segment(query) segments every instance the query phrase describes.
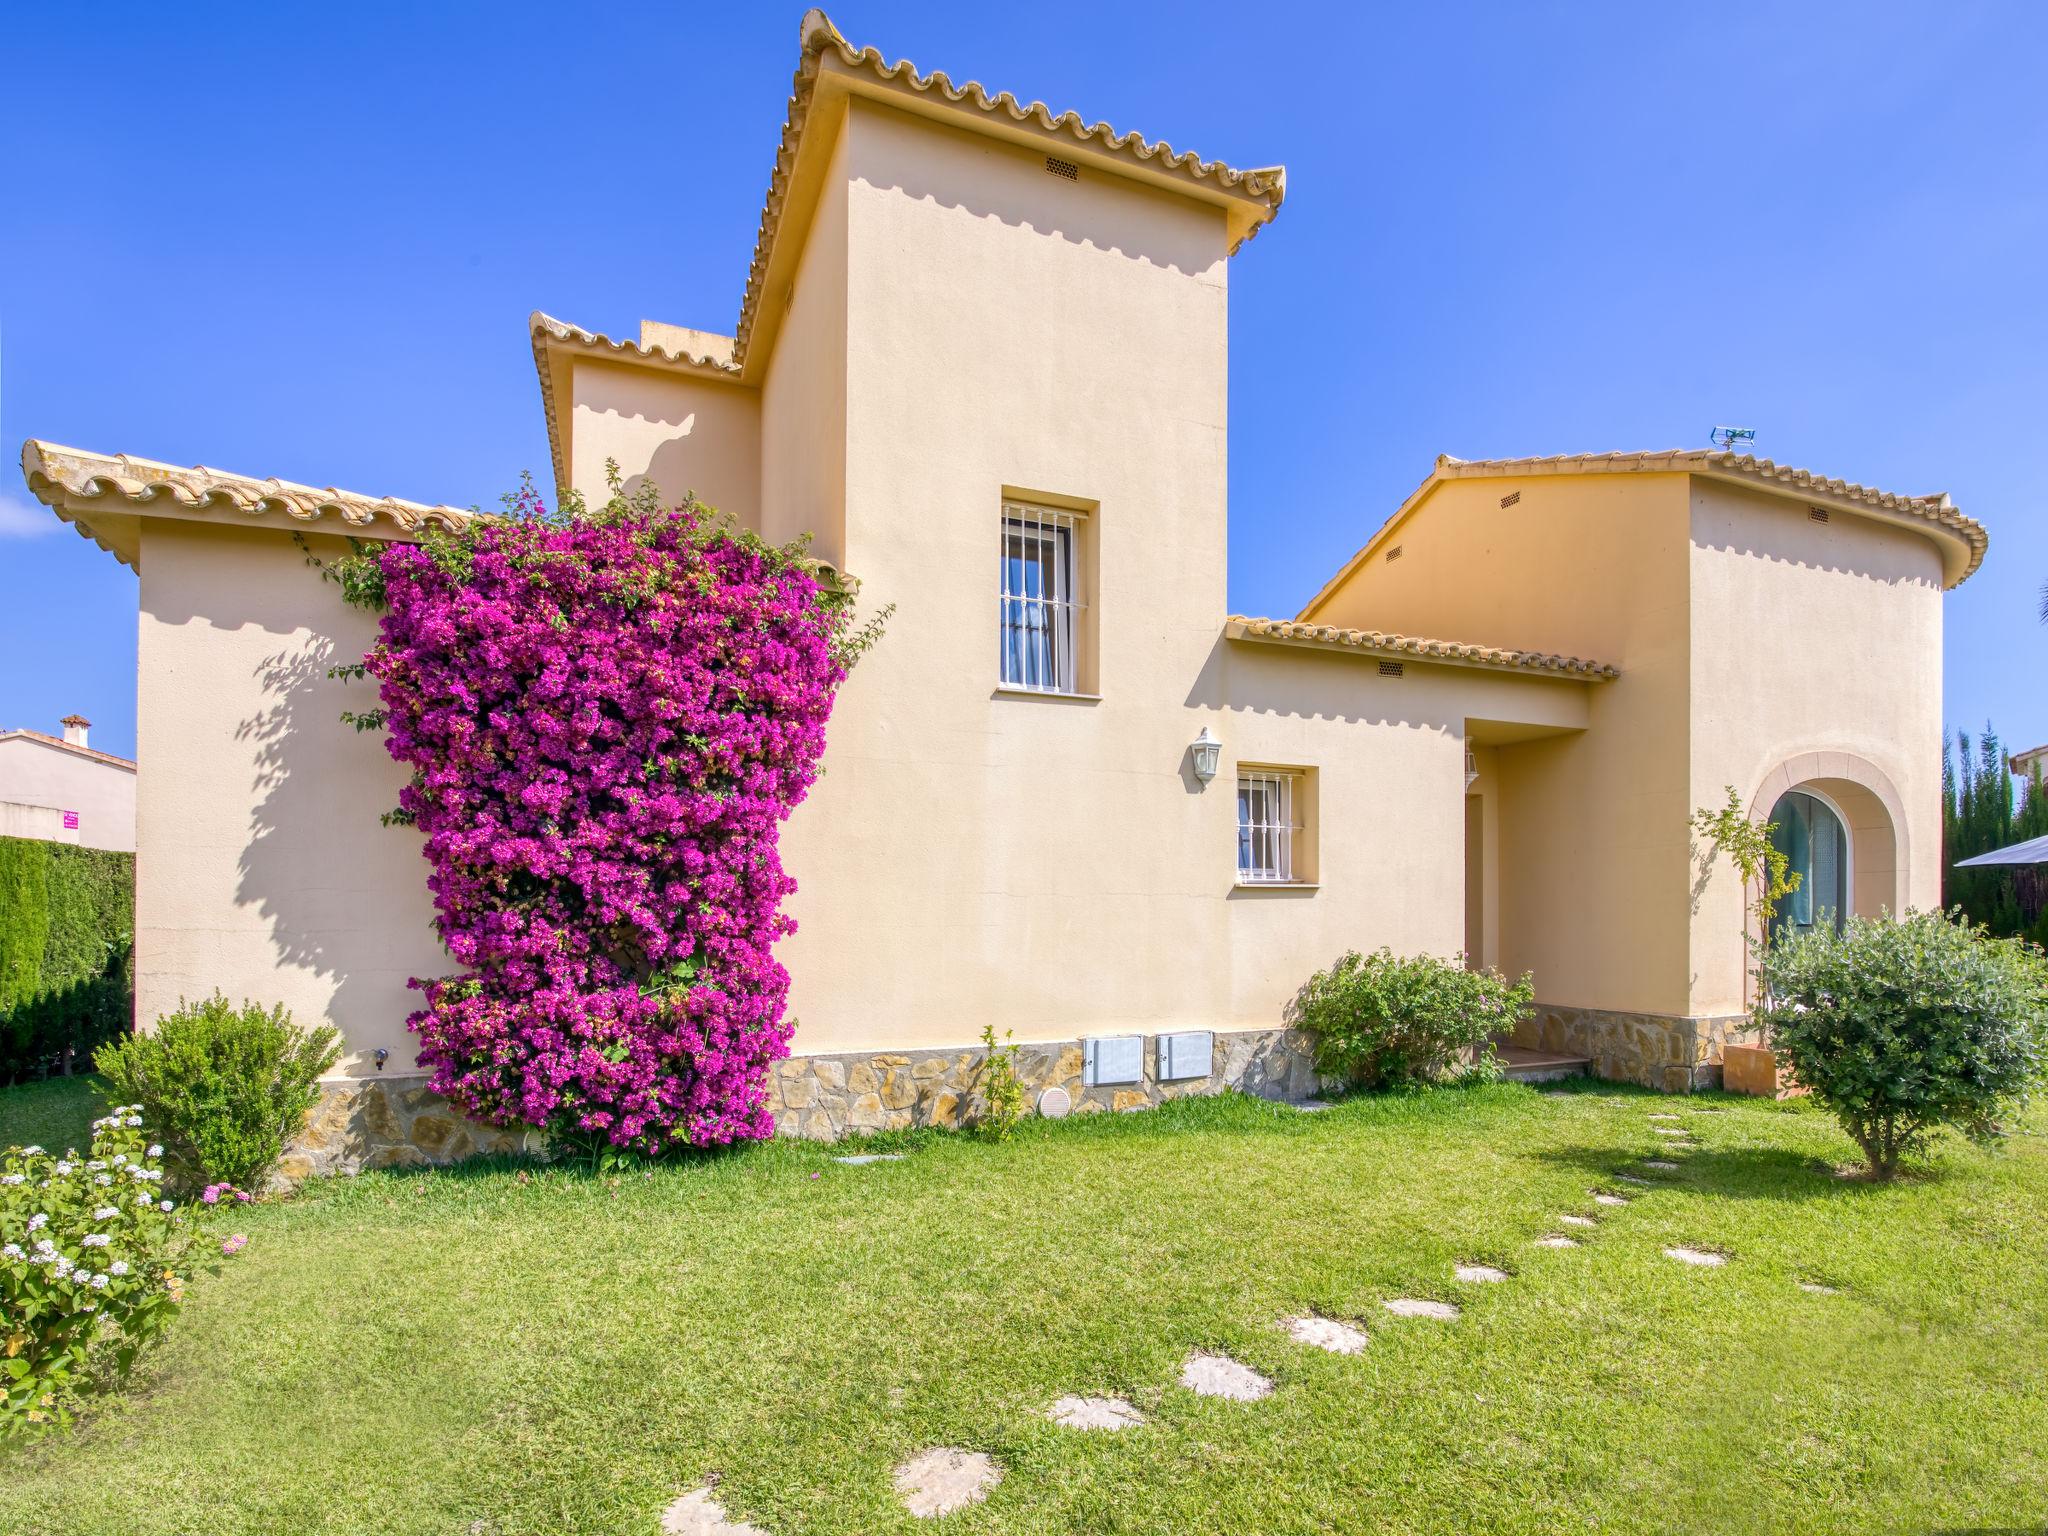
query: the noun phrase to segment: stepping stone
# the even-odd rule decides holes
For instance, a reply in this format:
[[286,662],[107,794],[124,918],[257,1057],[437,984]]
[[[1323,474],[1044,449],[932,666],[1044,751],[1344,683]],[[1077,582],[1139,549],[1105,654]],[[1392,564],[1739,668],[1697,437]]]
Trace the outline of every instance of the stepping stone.
[[1720,1267],[1727,1262],[1726,1256],[1715,1252],[1695,1249],[1681,1246],[1663,1249],[1665,1256],[1685,1264],[1702,1267]]
[[1273,1389],[1271,1380],[1242,1364],[1225,1356],[1199,1352],[1189,1357],[1180,1374],[1181,1385],[1200,1395],[1242,1402],[1257,1401],[1270,1395]]
[[1677,1171],[1681,1165],[1673,1161],[1665,1160],[1650,1159],[1643,1162],[1642,1166],[1661,1171]]
[[1094,1397],[1066,1396],[1056,1401],[1049,1412],[1053,1421],[1065,1427],[1086,1430],[1118,1430],[1141,1425],[1146,1421],[1130,1402],[1119,1397]]
[[1666,1138],[1689,1139],[1690,1133],[1683,1128],[1660,1126],[1654,1126],[1650,1128],[1653,1133]]
[[1676,1114],[1664,1113],[1650,1113],[1647,1118],[1653,1121],[1677,1121],[1682,1118]]
[[1840,1295],[1840,1288],[1833,1286],[1816,1282],[1800,1281],[1797,1287],[1803,1292],[1819,1295]]
[[862,1166],[881,1162],[903,1160],[903,1154],[862,1154],[856,1155],[835,1156],[832,1160],[837,1163],[850,1166]]
[[1454,1277],[1461,1282],[1476,1284],[1504,1282],[1510,1278],[1507,1272],[1496,1267],[1480,1264],[1460,1264],[1454,1266]]
[[981,1501],[1001,1479],[1003,1473],[986,1453],[943,1447],[926,1450],[895,1468],[894,1487],[911,1515],[921,1518],[936,1518]]
[[676,1499],[664,1512],[660,1529],[665,1536],[769,1536],[763,1529],[749,1523],[731,1521],[714,1496],[710,1486],[706,1485]]
[[1444,1321],[1455,1321],[1460,1315],[1458,1307],[1452,1304],[1437,1301],[1409,1298],[1398,1298],[1384,1301],[1385,1309],[1397,1316],[1412,1318],[1423,1318]]
[[1626,1174],[1616,1174],[1612,1177],[1618,1182],[1639,1187],[1654,1187],[1651,1181]]
[[1592,1197],[1596,1204],[1611,1207],[1621,1207],[1629,1204],[1629,1200],[1625,1197],[1609,1193],[1595,1192]]
[[1325,1101],[1311,1099],[1298,1102],[1294,1107],[1299,1111],[1305,1113],[1314,1113],[1324,1111],[1331,1107],[1329,1103]]
[[1560,1234],[1552,1234],[1535,1239],[1535,1246],[1553,1249],[1566,1249],[1580,1246],[1576,1239]]
[[1596,1226],[1598,1222],[1593,1218],[1575,1214],[1565,1214],[1558,1219],[1567,1225],[1591,1228]]
[[1351,1324],[1318,1316],[1302,1316],[1285,1320],[1284,1327],[1296,1342],[1336,1354],[1353,1355],[1362,1352],[1369,1340],[1365,1331]]

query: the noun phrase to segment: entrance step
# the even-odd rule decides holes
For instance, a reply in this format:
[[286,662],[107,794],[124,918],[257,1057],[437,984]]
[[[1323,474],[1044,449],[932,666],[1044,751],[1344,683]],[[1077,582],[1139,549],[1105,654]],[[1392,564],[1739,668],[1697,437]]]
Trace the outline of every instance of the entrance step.
[[1494,1049],[1504,1065],[1506,1079],[1527,1083],[1553,1082],[1590,1074],[1591,1059],[1512,1045],[1499,1045]]

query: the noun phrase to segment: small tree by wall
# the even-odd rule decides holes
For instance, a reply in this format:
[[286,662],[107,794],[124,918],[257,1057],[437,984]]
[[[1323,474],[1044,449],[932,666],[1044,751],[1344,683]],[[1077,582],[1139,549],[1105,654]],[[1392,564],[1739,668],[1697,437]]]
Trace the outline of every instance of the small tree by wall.
[[1734,786],[1726,786],[1727,803],[1717,808],[1700,808],[1688,823],[1695,834],[1709,842],[1710,859],[1724,856],[1735,870],[1743,889],[1745,964],[1745,996],[1760,996],[1760,979],[1778,903],[1798,890],[1802,876],[1788,871],[1789,859],[1771,841],[1776,824],[1750,819]]

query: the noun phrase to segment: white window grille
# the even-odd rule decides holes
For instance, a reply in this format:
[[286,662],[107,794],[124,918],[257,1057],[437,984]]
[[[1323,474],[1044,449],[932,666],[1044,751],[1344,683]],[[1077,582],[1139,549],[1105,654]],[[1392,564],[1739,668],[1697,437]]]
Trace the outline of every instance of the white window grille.
[[1076,542],[1081,514],[1018,503],[1004,503],[999,566],[999,675],[1002,686],[1051,693],[1079,692],[1078,655],[1083,604],[1077,579]]
[[1296,818],[1299,800],[1295,774],[1269,770],[1243,770],[1238,779],[1238,879],[1242,884],[1291,883],[1297,879],[1295,852],[1301,825]]

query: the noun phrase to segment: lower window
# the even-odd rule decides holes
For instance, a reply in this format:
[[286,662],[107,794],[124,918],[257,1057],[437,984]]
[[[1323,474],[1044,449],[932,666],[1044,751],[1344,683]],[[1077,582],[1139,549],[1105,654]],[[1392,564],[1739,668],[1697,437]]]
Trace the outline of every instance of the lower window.
[[1240,883],[1255,884],[1297,883],[1304,878],[1297,855],[1302,832],[1300,774],[1274,769],[1242,769],[1238,779],[1238,854],[1237,877]]

